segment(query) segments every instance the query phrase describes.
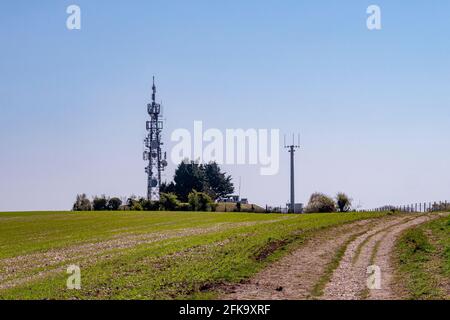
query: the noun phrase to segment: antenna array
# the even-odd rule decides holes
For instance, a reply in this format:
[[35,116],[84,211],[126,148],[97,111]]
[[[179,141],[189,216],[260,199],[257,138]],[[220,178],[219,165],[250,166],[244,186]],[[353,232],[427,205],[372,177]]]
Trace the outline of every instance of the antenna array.
[[162,155],[162,147],[161,134],[163,127],[163,123],[161,115],[161,104],[156,103],[156,89],[154,77],[153,76],[152,97],[152,103],[147,105],[147,111],[150,116],[150,121],[146,121],[146,129],[148,132],[147,136],[144,140],[145,152],[144,150],[143,157],[144,161],[148,161],[148,165],[145,169],[147,176],[147,199],[153,201],[158,201],[160,197],[161,173],[167,165],[166,154]]

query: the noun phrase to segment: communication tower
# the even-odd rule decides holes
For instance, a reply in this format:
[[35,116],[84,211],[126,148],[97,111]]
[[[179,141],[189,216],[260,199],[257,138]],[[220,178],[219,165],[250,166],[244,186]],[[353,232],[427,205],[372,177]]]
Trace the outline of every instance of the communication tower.
[[147,136],[144,140],[145,150],[143,154],[143,159],[148,162],[148,166],[144,169],[147,174],[147,199],[153,201],[159,201],[160,197],[161,173],[165,168],[167,166],[166,153],[162,154],[162,147],[161,134],[163,127],[163,123],[161,115],[161,105],[156,102],[156,92],[155,79],[153,76],[152,97],[152,102],[147,105],[147,111],[151,120],[146,122],[146,129],[148,132]]

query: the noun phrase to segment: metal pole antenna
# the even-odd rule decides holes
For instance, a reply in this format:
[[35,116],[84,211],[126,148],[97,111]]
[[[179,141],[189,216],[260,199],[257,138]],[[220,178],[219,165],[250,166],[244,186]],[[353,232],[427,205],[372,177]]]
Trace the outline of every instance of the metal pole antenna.
[[296,213],[295,206],[295,172],[294,168],[295,160],[294,162],[295,157],[294,157],[296,150],[296,149],[300,148],[300,136],[298,136],[298,143],[296,146],[294,140],[294,134],[293,136],[293,140],[292,145],[286,146],[285,144],[285,148],[287,148],[289,153],[290,153],[290,197],[289,212],[292,213]]
[[290,178],[290,202],[291,206],[290,210],[293,214],[295,210],[295,188],[294,183],[295,185],[294,176],[295,176],[294,171],[294,153],[295,151],[293,146],[288,147],[290,148],[289,153],[290,151],[290,165],[291,169]]

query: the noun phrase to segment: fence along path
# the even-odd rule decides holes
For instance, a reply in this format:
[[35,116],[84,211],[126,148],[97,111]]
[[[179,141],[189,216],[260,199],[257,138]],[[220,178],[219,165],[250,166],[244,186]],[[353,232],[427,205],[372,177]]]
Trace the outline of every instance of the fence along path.
[[383,211],[388,211],[392,210],[404,212],[416,213],[439,212],[446,211],[450,211],[450,201],[444,200],[446,201],[432,202],[422,202],[405,205],[396,206],[390,205],[380,207],[369,210],[374,212]]

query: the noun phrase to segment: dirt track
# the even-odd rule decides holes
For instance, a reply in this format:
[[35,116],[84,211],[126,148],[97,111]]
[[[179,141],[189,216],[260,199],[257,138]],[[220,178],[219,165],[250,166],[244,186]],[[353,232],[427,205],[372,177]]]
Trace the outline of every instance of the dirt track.
[[[430,220],[433,216],[415,215],[407,215],[387,217],[380,219],[357,222],[323,231],[286,257],[268,267],[246,283],[223,288],[222,299],[236,300],[281,299],[297,300],[302,299],[344,299],[348,300],[363,299],[398,299],[395,286],[392,282],[393,269],[391,255],[396,238],[405,230]],[[373,265],[379,266],[381,273],[381,288],[368,290],[367,283],[368,276],[367,268]]]

